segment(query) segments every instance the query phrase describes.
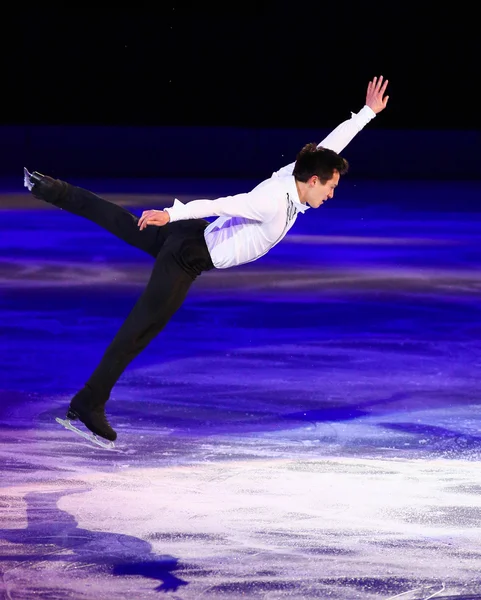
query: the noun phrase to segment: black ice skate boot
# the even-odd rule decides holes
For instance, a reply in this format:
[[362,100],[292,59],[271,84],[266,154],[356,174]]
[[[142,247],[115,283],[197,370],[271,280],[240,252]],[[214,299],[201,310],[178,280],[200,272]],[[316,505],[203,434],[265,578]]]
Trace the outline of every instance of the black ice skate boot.
[[72,398],[67,414],[67,418],[71,420],[78,419],[93,433],[110,441],[115,441],[117,437],[116,433],[112,428],[107,420],[105,413],[105,403],[94,400],[92,392],[90,388],[85,386]]
[[[59,423],[83,437],[103,447],[112,448],[117,437],[117,435],[107,420],[105,413],[105,402],[94,399],[92,391],[88,386],[84,386],[72,399],[66,415],[66,420],[56,419]],[[80,420],[94,435],[88,434],[76,428],[70,421]],[[110,442],[110,444],[98,439],[97,436]]]
[[65,195],[68,189],[68,183],[55,179],[37,172],[29,173],[25,167],[24,169],[24,186],[37,198],[58,206],[59,202]]

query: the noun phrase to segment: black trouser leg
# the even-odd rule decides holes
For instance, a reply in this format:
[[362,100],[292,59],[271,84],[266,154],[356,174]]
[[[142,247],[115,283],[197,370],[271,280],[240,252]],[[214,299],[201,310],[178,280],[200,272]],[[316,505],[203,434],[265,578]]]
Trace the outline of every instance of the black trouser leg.
[[129,364],[157,335],[166,325],[172,316],[181,306],[192,284],[200,273],[213,267],[203,234],[206,224],[202,221],[186,221],[182,231],[168,237],[158,255],[147,286],[106,351],[98,366],[86,384],[98,404],[105,404],[114,385]]
[[138,227],[138,218],[127,210],[85,189],[63,182],[58,181],[56,186],[45,194],[43,199],[71,213],[85,218],[93,222],[122,240],[135,247],[146,252],[155,258],[167,236],[178,227],[177,222],[163,227],[154,227],[150,226],[141,231]]

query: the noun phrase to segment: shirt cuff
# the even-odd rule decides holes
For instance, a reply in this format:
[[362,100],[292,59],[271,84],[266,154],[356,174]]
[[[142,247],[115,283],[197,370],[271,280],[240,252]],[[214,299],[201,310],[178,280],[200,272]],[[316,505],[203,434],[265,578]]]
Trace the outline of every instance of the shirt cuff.
[[172,207],[164,208],[166,209],[162,209],[169,214],[170,220],[169,222],[174,222],[180,220],[188,219],[188,213],[187,206],[181,203],[178,199],[174,199],[174,203]]
[[369,106],[365,105],[358,113],[351,113],[351,118],[355,119],[357,123],[360,127],[364,127],[368,123],[377,115]]

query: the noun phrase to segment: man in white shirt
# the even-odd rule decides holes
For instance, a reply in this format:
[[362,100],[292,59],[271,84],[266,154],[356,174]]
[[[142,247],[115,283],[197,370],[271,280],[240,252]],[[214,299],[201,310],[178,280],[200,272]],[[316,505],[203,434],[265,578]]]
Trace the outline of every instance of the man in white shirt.
[[[300,214],[310,208],[318,208],[333,195],[341,176],[348,171],[348,163],[339,154],[365,125],[386,107],[389,96],[385,96],[388,81],[381,76],[368,83],[365,106],[348,120],[342,123],[317,145],[309,144],[300,151],[295,162],[280,169],[250,192],[211,200],[195,200],[183,205],[176,199],[173,205],[163,210],[144,211],[140,219],[122,208],[101,198],[89,191],[35,172],[31,174],[25,168],[24,183],[34,196],[92,221],[128,243],[152,255],[155,262],[148,284],[86,384],[72,399],[67,412],[67,420],[80,420],[91,432],[113,443],[117,435],[108,422],[105,413],[105,407],[113,387],[132,360],[155,338],[182,304],[191,285],[203,271],[226,268],[257,260],[283,239]],[[204,217],[218,216],[214,222],[204,221]]]

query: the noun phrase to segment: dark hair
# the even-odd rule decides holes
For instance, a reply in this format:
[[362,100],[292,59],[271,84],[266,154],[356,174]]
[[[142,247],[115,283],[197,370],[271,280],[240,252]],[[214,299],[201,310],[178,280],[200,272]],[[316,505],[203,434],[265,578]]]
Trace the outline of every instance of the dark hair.
[[298,154],[293,173],[296,180],[303,182],[307,182],[312,176],[316,175],[323,185],[334,176],[334,171],[338,171],[341,176],[348,171],[349,165],[347,161],[334,151],[323,147],[319,147],[314,143],[309,143],[302,148]]

